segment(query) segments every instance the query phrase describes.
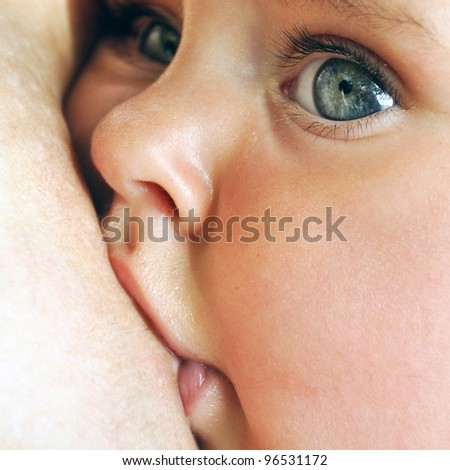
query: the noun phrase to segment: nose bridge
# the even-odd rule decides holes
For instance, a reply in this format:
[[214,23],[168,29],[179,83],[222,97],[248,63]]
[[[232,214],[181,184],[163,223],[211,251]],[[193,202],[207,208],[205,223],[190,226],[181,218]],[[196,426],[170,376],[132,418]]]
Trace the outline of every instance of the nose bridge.
[[250,114],[248,94],[250,66],[235,54],[212,42],[202,48],[203,37],[198,31],[179,51],[174,61],[158,81],[139,94],[115,109],[100,126],[93,139],[93,157],[107,181],[115,190],[126,197],[138,194],[136,183],[154,183],[164,188],[175,202],[181,214],[194,208],[201,215],[206,213],[212,201],[218,165],[230,154],[233,146],[243,133],[245,118]]

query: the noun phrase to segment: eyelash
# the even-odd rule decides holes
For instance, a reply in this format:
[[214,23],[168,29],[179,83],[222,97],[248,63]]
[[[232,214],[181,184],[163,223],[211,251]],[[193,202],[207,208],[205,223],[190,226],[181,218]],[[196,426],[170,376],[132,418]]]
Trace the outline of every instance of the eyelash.
[[[337,36],[314,35],[304,26],[295,28],[291,31],[285,30],[281,31],[281,43],[275,56],[280,63],[280,69],[298,70],[299,65],[313,54],[330,54],[343,57],[358,64],[367,70],[388,94],[392,96],[397,108],[406,109],[402,104],[402,97],[399,91],[398,79],[395,79],[392,72],[386,72],[386,64],[372,52],[361,45]],[[303,128],[310,133],[327,138],[348,140],[351,134],[365,134],[375,122],[381,118],[380,114],[386,114],[392,111],[392,108],[354,121],[338,122],[323,120],[305,111],[299,104],[289,97],[288,85],[282,85],[281,89],[284,99],[288,98],[287,108],[293,118],[300,118],[303,122]],[[133,26],[137,19],[147,17],[156,20],[169,21],[162,14],[155,10],[146,2],[130,4],[120,4],[114,9],[103,3],[102,20],[102,37],[107,38],[118,45],[118,53],[122,50],[120,46],[124,39],[136,36]],[[142,58],[139,52],[129,48],[124,48],[124,55],[133,59]]]
[[[397,108],[404,109],[402,95],[399,90],[399,81],[395,79],[392,71],[386,72],[387,65],[373,53],[361,45],[337,36],[314,35],[304,26],[295,28],[291,31],[283,30],[281,34],[282,41],[276,56],[281,63],[280,69],[297,70],[296,78],[298,74],[298,66],[313,54],[328,54],[343,57],[363,67],[373,76],[376,81],[388,94],[392,96]],[[390,113],[394,109],[388,109],[379,113],[376,113],[354,121],[338,122],[323,120],[313,119],[311,114],[302,109],[300,105],[292,100],[288,103],[292,118],[300,118],[306,121],[305,130],[319,136],[334,139],[338,138],[337,133],[342,133],[339,137],[348,140],[351,134],[367,132],[371,125],[380,120],[380,114]],[[283,97],[290,94],[286,91],[295,79],[281,86]]]
[[283,62],[285,67],[291,67],[296,65],[314,53],[324,53],[340,55],[366,68],[386,89],[398,101],[396,96],[397,92],[396,87],[391,77],[385,73],[377,62],[382,62],[362,46],[336,36],[315,36],[310,33],[306,27],[294,29],[293,33],[286,30],[282,32],[282,36],[284,44],[278,56]]
[[[117,4],[114,8],[106,4],[106,0],[101,3],[100,22],[100,37],[104,40],[109,41],[112,45],[116,52],[128,59],[132,60],[139,59],[144,59],[138,50],[139,33],[135,30],[134,25],[137,20],[146,18],[150,21],[165,21],[169,23],[168,19],[162,14],[151,7],[147,2],[128,4]],[[128,39],[136,40],[132,48],[124,41]],[[146,58],[144,63],[148,61]]]

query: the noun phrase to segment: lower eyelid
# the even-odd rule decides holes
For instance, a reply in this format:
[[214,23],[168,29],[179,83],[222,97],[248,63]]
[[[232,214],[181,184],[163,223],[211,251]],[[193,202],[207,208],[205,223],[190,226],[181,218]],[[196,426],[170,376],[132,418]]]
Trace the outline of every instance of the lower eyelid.
[[349,121],[330,121],[313,115],[305,110],[299,105],[291,100],[284,107],[284,112],[292,123],[303,131],[315,137],[333,140],[344,141],[359,140],[371,137],[388,132],[393,129],[397,129],[405,111],[398,107],[395,107],[378,112],[360,119]]
[[[393,98],[395,103],[393,107],[357,119],[346,121],[335,121],[326,119],[312,113],[304,108],[294,97],[299,74],[309,64],[317,60],[336,57],[358,63],[345,57],[334,54],[313,54],[301,60],[300,66],[291,67],[288,76],[279,81],[278,94],[285,104],[285,113],[291,122],[300,127],[300,129],[317,138],[324,138],[347,141],[352,140],[358,140],[389,132],[390,129],[395,129],[403,116],[413,105],[411,98],[400,78],[390,69],[382,70],[383,82],[389,82],[383,86]],[[310,106],[311,110],[316,108]]]
[[103,40],[103,43],[97,46],[98,59],[103,71],[108,74],[108,79],[113,80],[122,80],[126,83],[133,84],[137,82],[145,84],[149,84],[155,81],[164,72],[165,67],[157,63],[150,61],[141,55],[134,46],[130,46],[121,41],[118,42],[113,39]]
[[135,50],[137,50],[137,44],[134,38],[116,38],[108,38],[104,40],[104,45],[115,55],[123,59],[127,59],[128,60],[136,55]]

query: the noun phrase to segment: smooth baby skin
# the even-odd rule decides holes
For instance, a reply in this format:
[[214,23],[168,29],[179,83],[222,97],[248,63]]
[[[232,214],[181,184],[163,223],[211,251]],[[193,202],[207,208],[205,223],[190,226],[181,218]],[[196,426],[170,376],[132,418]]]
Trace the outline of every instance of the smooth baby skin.
[[[201,437],[204,446],[221,448],[220,433],[238,436],[235,447],[272,448],[448,448],[450,441],[450,348],[449,192],[450,170],[449,1],[341,2],[281,2],[197,0],[148,2],[122,30],[106,30],[68,99],[67,115],[80,157],[95,164],[115,194],[112,214],[119,217],[127,207],[135,217],[160,219],[176,210],[177,217],[188,217],[191,208],[199,218],[262,217],[267,207],[277,219],[271,226],[276,243],[264,236],[265,224],[257,223],[261,236],[251,244],[238,239],[250,234],[235,224],[232,242],[205,243],[205,228],[198,223],[189,233],[201,237],[200,243],[144,240],[110,245],[110,255],[116,274],[172,350],[188,364],[184,371],[203,371],[189,361],[208,365],[213,376],[192,401],[191,389],[184,393],[193,430]],[[294,243],[286,243],[286,233],[293,236],[293,224],[284,231],[278,223],[283,216],[299,221],[315,216],[309,236],[323,235],[316,244],[301,238]],[[333,208],[334,217],[347,216],[340,228],[347,242],[334,235],[326,242],[325,223],[327,206]],[[323,65],[332,80],[316,83],[316,74]],[[174,31],[182,38],[176,51],[172,51]],[[108,2],[111,10],[132,2]],[[117,22],[125,21],[123,16],[110,13]]]

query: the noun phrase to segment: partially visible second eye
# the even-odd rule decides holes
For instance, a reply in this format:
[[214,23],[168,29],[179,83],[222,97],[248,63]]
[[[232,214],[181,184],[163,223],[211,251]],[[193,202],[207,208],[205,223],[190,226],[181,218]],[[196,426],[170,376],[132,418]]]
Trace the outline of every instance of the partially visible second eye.
[[307,111],[322,118],[334,121],[347,121],[359,119],[396,106],[395,100],[375,76],[364,67],[346,58],[331,57],[315,59],[306,66],[297,79],[291,96]]
[[163,21],[153,21],[141,34],[139,40],[139,51],[149,59],[162,64],[167,65],[173,60],[180,42],[180,35],[176,29]]

